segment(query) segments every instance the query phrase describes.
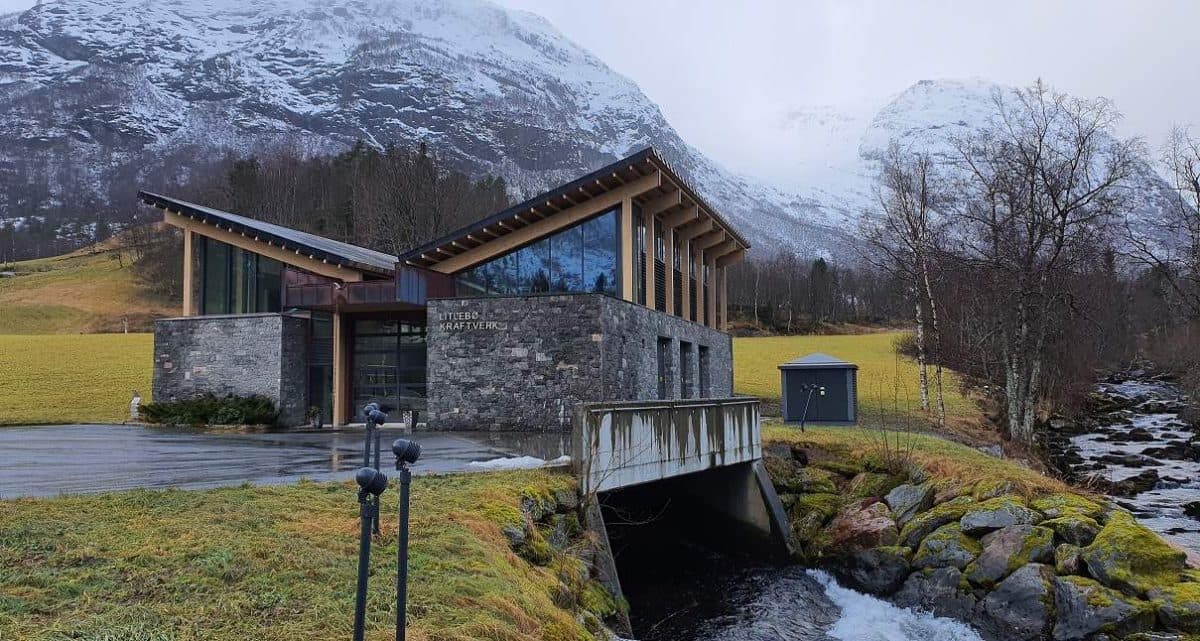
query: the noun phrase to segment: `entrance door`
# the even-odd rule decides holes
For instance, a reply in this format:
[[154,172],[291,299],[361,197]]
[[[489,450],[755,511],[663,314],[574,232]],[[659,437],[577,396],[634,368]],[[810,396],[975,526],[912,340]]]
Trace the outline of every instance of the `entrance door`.
[[657,346],[658,399],[666,399],[670,398],[670,390],[671,386],[670,373],[671,351],[671,339],[667,337],[659,337]]
[[354,321],[352,395],[356,422],[365,420],[361,408],[371,401],[391,409],[393,420],[398,420],[402,411],[414,410],[423,411],[426,407],[426,328],[424,322],[392,319],[361,319]]

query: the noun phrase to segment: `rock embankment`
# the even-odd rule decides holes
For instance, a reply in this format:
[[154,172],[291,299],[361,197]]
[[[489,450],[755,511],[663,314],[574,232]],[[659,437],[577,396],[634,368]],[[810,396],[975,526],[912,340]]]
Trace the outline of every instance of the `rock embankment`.
[[1121,639],[1151,632],[1200,633],[1200,571],[1187,568],[1186,558],[1118,506],[1069,493],[1021,496],[1002,478],[969,485],[931,477],[918,468],[899,473],[866,461],[850,463],[811,453],[793,445],[775,443],[766,448],[765,464],[789,513],[793,531],[807,562],[822,566],[856,589],[911,607],[969,622],[986,638],[1002,641]]

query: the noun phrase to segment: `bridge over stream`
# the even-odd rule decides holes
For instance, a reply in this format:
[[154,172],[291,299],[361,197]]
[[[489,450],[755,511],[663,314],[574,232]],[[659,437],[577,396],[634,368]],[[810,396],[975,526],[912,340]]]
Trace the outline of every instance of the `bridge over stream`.
[[608,533],[638,530],[638,538],[676,528],[721,538],[724,544],[769,551],[777,557],[793,552],[787,517],[762,463],[762,443],[759,399],[747,397],[714,399],[672,400],[582,404],[576,408],[572,458],[588,508],[588,526],[602,538],[601,544],[608,552],[597,566],[602,581],[616,594],[623,594]]

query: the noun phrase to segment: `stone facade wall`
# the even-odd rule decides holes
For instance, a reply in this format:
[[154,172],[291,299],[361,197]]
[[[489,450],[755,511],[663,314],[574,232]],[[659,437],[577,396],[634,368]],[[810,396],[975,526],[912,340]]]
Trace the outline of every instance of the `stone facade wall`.
[[433,429],[551,431],[569,431],[578,402],[645,400],[658,398],[658,339],[669,339],[670,398],[680,398],[680,340],[690,343],[693,397],[698,397],[700,344],[709,349],[709,397],[726,397],[732,395],[732,358],[730,337],[722,332],[601,294],[443,299],[428,303],[428,420]]
[[282,314],[248,314],[242,315],[185,317],[159,320],[155,323],[153,389],[154,402],[188,398],[207,393],[217,394],[260,395],[273,399],[280,411],[280,424],[297,425],[304,422],[307,398],[306,370],[307,318]]

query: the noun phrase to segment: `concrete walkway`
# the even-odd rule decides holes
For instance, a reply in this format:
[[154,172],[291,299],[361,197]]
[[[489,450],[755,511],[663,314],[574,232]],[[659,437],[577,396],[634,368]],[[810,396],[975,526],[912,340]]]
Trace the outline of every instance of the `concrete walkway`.
[[[174,428],[109,425],[71,425],[0,428],[0,499],[111,491],[138,488],[172,488],[191,489],[254,483],[286,483],[305,478],[316,480],[350,479],[362,463],[363,437],[362,430],[252,434],[222,434]],[[411,434],[386,428],[382,433],[381,468],[388,472],[395,466],[389,444],[401,435],[419,442],[423,449],[422,459],[413,467],[416,474],[440,473],[467,470],[469,462],[524,455],[551,460],[568,450],[559,436],[432,432]]]

